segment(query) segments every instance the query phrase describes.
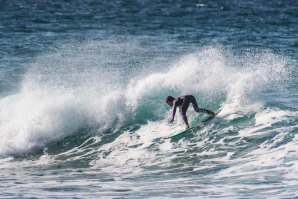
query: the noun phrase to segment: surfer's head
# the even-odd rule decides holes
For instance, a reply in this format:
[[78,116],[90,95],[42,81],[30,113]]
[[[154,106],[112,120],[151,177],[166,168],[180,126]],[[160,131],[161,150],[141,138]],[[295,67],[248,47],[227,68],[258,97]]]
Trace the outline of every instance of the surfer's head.
[[175,98],[171,96],[168,96],[166,99],[166,103],[170,106],[172,107],[173,105],[173,101],[174,103]]

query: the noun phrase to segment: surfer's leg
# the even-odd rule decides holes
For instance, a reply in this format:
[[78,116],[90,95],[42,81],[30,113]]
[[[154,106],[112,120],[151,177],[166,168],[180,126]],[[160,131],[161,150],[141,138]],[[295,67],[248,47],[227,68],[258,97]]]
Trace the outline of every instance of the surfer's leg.
[[188,120],[186,114],[189,104],[189,103],[190,102],[186,101],[182,104],[181,109],[181,115],[186,125],[186,128],[189,128]]
[[186,114],[186,112],[181,112],[181,115],[186,125],[186,129],[189,128],[188,120]]
[[211,115],[215,116],[216,115],[213,111],[206,109],[202,108],[198,108],[197,107],[196,112],[203,112],[208,114]]
[[195,111],[198,112],[197,110],[199,109],[198,104],[197,106],[197,102],[194,96],[190,96],[190,103],[192,103],[192,105]]
[[197,112],[201,112],[208,113],[210,115],[216,116],[214,115],[216,114],[212,111],[207,109],[201,108],[198,107],[195,97],[192,96],[191,101],[192,104],[195,111]]

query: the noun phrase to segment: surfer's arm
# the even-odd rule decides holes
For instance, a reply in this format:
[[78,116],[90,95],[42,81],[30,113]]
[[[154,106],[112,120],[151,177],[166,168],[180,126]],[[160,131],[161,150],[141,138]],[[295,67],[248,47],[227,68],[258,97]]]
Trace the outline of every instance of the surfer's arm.
[[171,124],[174,120],[176,112],[177,106],[175,100],[174,102],[173,108],[172,119],[170,121]]

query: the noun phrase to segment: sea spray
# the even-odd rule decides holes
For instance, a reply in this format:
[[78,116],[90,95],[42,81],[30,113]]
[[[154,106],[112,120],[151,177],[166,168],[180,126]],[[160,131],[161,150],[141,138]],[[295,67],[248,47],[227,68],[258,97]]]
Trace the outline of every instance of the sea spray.
[[[138,47],[129,43],[122,43],[118,45],[105,42],[84,43],[77,46],[63,45],[55,52],[39,56],[31,65],[23,81],[19,93],[1,99],[1,133],[4,138],[1,148],[1,155],[27,152],[37,147],[42,147],[53,141],[62,139],[73,134],[83,127],[97,128],[98,134],[112,129],[116,130],[128,125],[144,124],[148,121],[163,121],[169,109],[164,102],[164,98],[168,95],[174,95],[193,94],[198,98],[199,106],[214,109],[222,108],[222,114],[236,119],[238,112],[244,110],[258,112],[262,106],[264,99],[257,97],[267,88],[274,85],[287,74],[284,61],[274,54],[266,53],[241,57],[233,55],[231,51],[218,47],[207,46],[182,56],[168,65],[169,71],[160,71],[160,65],[153,69],[145,76],[139,76],[135,73],[128,72],[129,68],[113,71],[113,59],[118,54],[112,53],[114,48],[120,53],[120,57],[126,55],[129,50],[132,55]],[[191,118],[195,117],[194,113],[190,111]],[[135,81],[127,81],[131,78]],[[257,110],[250,108],[255,106]]]

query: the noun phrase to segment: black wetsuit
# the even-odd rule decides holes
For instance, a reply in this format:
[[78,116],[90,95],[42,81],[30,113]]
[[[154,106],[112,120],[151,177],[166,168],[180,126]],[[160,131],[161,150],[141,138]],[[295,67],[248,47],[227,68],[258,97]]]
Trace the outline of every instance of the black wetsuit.
[[[175,109],[178,107],[180,107],[180,111],[182,116],[184,120],[187,119],[186,114],[188,108],[191,102],[193,106],[193,107],[196,112],[200,111],[199,110],[195,97],[192,95],[184,95],[186,96],[181,96],[177,98],[174,102],[174,111],[177,111]],[[173,113],[173,118],[174,116],[174,112]]]
[[174,100],[173,105],[173,116],[172,118],[174,119],[177,107],[181,108],[180,109],[180,112],[184,121],[188,127],[188,122],[186,114],[188,108],[191,102],[195,111],[198,112],[203,112],[207,113],[211,115],[215,115],[215,113],[207,109],[201,108],[198,107],[195,97],[192,95],[184,95],[186,96],[181,96]]

